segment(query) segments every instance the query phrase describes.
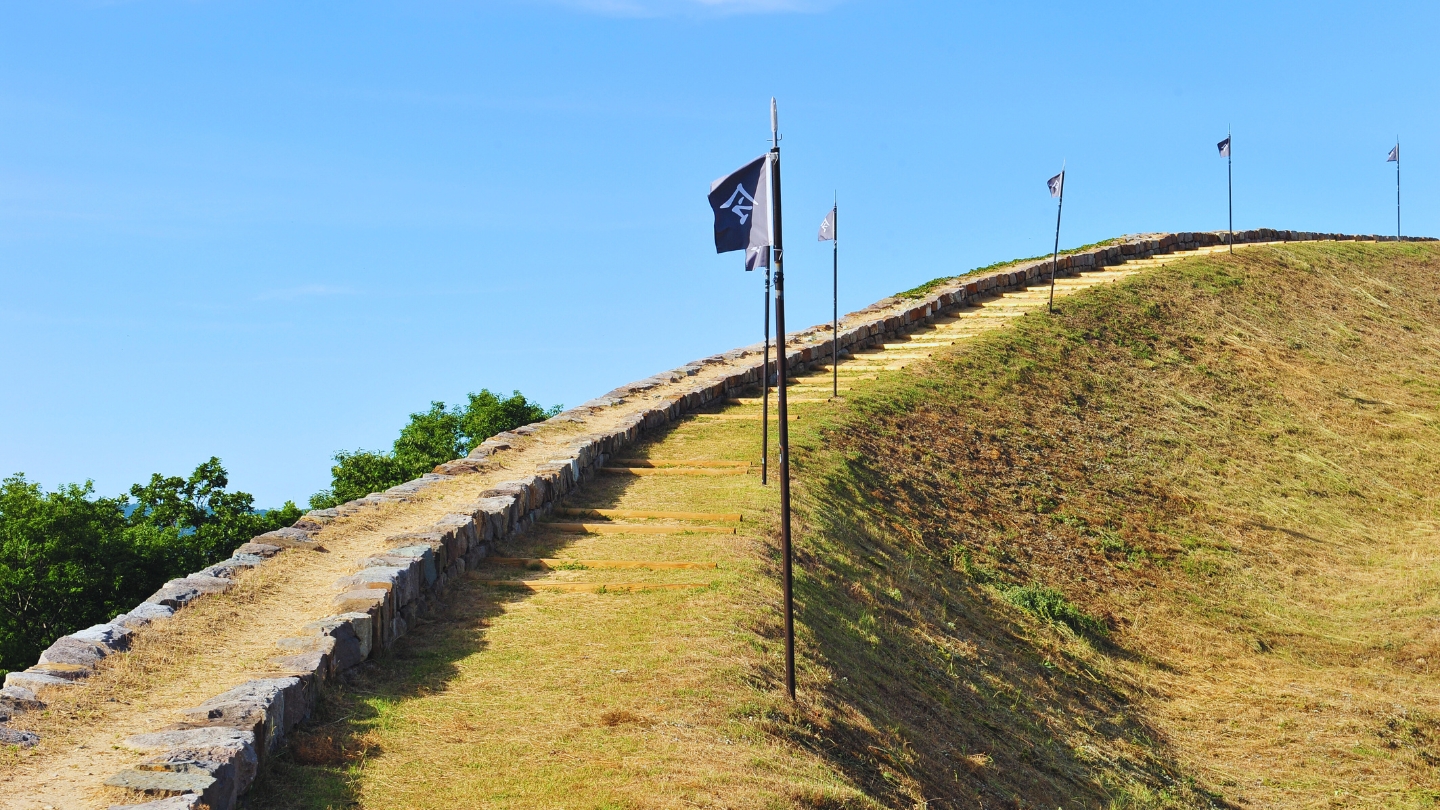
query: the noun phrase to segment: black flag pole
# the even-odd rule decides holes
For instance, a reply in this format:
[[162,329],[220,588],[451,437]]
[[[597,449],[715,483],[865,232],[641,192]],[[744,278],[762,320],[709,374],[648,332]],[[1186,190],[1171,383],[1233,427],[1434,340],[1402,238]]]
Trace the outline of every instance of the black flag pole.
[[1057,213],[1057,220],[1054,244],[1054,249],[1052,255],[1052,268],[1049,300],[1046,310],[1053,313],[1053,302],[1056,274],[1058,267],[1058,242],[1060,233],[1061,217],[1063,210],[1063,198],[1065,182],[1065,167],[1066,163],[1062,160],[1062,171],[1058,177],[1059,183]]
[[1233,137],[1229,126],[1227,125],[1226,153],[1227,161],[1227,196],[1229,241],[1229,252],[1233,255],[1233,159],[1232,155],[1233,149]]
[[1395,150],[1396,162],[1397,198],[1397,242],[1401,237],[1401,221],[1400,170],[1399,137],[1397,133],[1397,138]]
[[762,486],[768,484],[768,421],[770,382],[770,327],[771,271],[769,265],[765,269],[764,314],[764,362],[762,374],[763,378],[762,409]]
[[773,228],[772,238],[774,267],[777,363],[779,454],[783,593],[785,641],[785,682],[788,695],[794,701],[796,694],[794,652],[792,551],[791,538],[787,396],[786,390],[787,372],[783,263],[784,259],[781,196],[781,178],[777,104],[772,96],[771,109],[772,140],[771,161]]
[[838,398],[838,190],[832,203],[833,221],[834,229],[832,243],[832,371],[833,385],[832,396]]

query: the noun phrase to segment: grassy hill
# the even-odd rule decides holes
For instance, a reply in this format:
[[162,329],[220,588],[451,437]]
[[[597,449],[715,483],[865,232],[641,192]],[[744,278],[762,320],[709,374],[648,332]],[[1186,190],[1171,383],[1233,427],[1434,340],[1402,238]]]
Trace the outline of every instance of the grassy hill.
[[[1434,807],[1440,793],[1440,295],[1440,248],[1422,244],[1327,243],[1261,247],[1193,259],[1061,301],[1056,315],[1031,314],[903,371],[858,384],[845,402],[810,405],[796,428],[800,704],[781,697],[773,494],[749,477],[722,486],[656,478],[599,484],[583,494],[587,506],[745,510],[753,542],[682,536],[677,545],[621,543],[597,549],[542,534],[514,556],[642,554],[722,561],[710,587],[691,593],[506,596],[471,581],[456,589],[448,618],[420,627],[399,651],[335,694],[251,798],[252,807],[1135,807]],[[637,450],[654,458],[758,457],[754,422],[690,422]]]
[[1440,488],[1440,251],[1429,245],[1325,244],[1267,248],[1197,259],[1067,301],[1056,317],[1032,316],[913,375],[885,379],[810,440],[801,460],[807,495],[806,621],[814,655],[830,676],[819,701],[842,766],[888,804],[944,796],[961,806],[1318,806],[1432,806],[1440,789],[1437,739],[1437,511]]

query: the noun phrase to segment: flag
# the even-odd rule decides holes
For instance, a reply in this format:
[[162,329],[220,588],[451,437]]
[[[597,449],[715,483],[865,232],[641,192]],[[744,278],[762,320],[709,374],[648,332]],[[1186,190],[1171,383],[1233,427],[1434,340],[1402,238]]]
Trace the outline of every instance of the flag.
[[1051,197],[1061,197],[1063,193],[1064,177],[1065,173],[1062,169],[1062,172],[1051,178],[1047,182]]
[[762,267],[766,268],[770,267],[770,246],[766,245],[754,246],[747,248],[745,263],[745,267],[746,271],[752,271],[758,267]]
[[[715,215],[714,232],[717,253],[744,250],[770,245],[768,196],[769,178],[769,154],[759,157],[732,173],[713,182],[708,199]],[[752,266],[751,252],[747,252],[747,270]]]
[[1399,147],[1398,143],[1389,152],[1386,162],[1399,162]]
[[1217,146],[1221,157],[1230,157],[1231,137],[1227,135],[1227,138],[1218,143]]
[[836,208],[832,207],[832,209],[823,219],[818,232],[817,241],[828,241],[836,239]]

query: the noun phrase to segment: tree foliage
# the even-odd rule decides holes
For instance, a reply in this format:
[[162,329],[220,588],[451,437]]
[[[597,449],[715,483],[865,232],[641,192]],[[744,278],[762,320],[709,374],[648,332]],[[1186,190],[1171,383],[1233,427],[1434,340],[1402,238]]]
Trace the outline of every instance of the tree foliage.
[[547,410],[515,390],[507,399],[483,388],[478,394],[469,394],[467,404],[447,408],[443,402],[433,401],[428,411],[412,414],[389,452],[357,450],[339,452],[334,457],[331,487],[310,498],[311,508],[324,508],[378,492],[430,472],[436,465],[464,456],[486,439],[499,433],[554,416],[562,410],[559,404]]
[[289,501],[282,509],[258,512],[249,493],[227,491],[228,479],[220,460],[212,457],[186,478],[153,475],[148,484],[132,486],[129,497],[95,497],[92,483],[66,485],[48,493],[19,473],[0,482],[0,670],[19,669],[33,664],[39,653],[57,637],[106,620],[139,604],[167,580],[190,573],[228,556],[236,546],[259,534],[294,522],[301,512]]

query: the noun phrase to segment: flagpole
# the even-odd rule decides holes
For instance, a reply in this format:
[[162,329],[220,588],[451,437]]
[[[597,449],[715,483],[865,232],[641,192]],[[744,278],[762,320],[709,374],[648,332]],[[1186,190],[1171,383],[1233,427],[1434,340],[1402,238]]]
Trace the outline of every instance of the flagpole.
[[1227,126],[1227,148],[1226,152],[1227,162],[1227,196],[1229,236],[1229,252],[1233,255],[1233,138],[1229,126]]
[[767,266],[765,270],[764,315],[764,363],[762,371],[762,472],[762,486],[768,484],[768,418],[770,383],[770,331],[771,269]]
[[775,305],[778,385],[778,411],[781,518],[781,536],[783,560],[783,585],[785,644],[785,681],[787,693],[793,702],[796,696],[794,650],[792,551],[791,536],[788,435],[786,378],[788,365],[785,352],[786,338],[784,313],[783,242],[780,157],[777,110],[775,100],[772,96],[771,113],[772,135],[772,196],[774,230],[772,238],[775,270]]
[[1063,197],[1065,186],[1065,163],[1062,161],[1062,171],[1061,175],[1059,201],[1057,207],[1057,221],[1054,246],[1052,257],[1052,269],[1049,302],[1046,310],[1053,313],[1053,301],[1056,273],[1058,269],[1058,244],[1061,222],[1061,214],[1063,210]]
[[1401,209],[1400,186],[1400,164],[1399,137],[1397,133],[1396,152],[1396,160],[1397,166],[1396,170],[1397,182],[1397,242],[1401,237]]
[[834,229],[832,243],[832,369],[833,385],[832,396],[838,398],[838,191],[831,208],[834,213]]

